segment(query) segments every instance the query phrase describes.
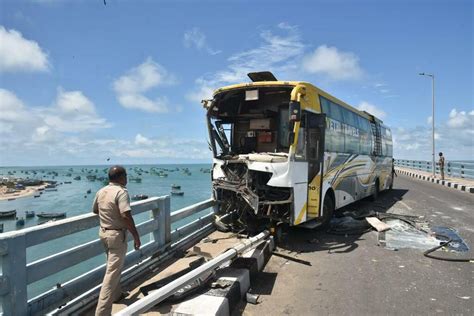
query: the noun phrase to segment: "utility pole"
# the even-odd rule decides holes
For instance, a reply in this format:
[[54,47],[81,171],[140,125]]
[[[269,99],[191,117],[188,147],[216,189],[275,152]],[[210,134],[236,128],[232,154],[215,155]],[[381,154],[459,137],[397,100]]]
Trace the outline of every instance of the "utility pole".
[[436,171],[435,164],[435,91],[435,78],[434,74],[423,73],[419,73],[419,75],[431,77],[432,81],[432,174],[434,178],[435,176],[435,169]]

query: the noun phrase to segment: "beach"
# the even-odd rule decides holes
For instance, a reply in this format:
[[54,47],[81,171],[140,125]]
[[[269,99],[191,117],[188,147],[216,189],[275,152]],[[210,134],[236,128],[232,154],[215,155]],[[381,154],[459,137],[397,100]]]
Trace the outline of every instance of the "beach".
[[1,185],[0,188],[0,201],[2,201],[21,198],[26,197],[33,195],[39,191],[40,189],[44,189],[48,184],[49,183],[44,183],[40,185],[38,185],[25,187],[25,189],[21,190],[14,190],[14,192],[7,193],[8,189],[6,185]]

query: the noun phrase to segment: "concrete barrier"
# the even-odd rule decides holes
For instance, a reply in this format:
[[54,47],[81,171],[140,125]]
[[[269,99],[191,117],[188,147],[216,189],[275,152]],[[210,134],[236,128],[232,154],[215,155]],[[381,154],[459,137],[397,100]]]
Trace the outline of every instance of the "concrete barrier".
[[196,296],[191,299],[181,303],[175,307],[171,314],[174,316],[209,315],[226,316],[231,315],[233,310],[246,294],[250,288],[252,280],[255,278],[256,273],[262,270],[269,259],[275,247],[274,240],[271,238],[263,242],[254,249],[244,254],[233,262],[229,267],[220,270],[217,275],[217,281],[213,283],[215,285],[208,289],[202,294]]

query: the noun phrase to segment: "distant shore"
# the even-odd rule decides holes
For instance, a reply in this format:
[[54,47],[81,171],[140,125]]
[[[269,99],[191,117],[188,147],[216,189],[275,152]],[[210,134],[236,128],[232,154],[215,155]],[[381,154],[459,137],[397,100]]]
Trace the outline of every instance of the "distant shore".
[[16,199],[26,197],[33,195],[38,192],[39,189],[43,189],[49,184],[47,183],[42,183],[44,184],[33,186],[28,186],[23,190],[16,190],[16,192],[8,193],[7,192],[8,189],[6,185],[1,185],[0,188],[0,201],[2,201],[12,199]]

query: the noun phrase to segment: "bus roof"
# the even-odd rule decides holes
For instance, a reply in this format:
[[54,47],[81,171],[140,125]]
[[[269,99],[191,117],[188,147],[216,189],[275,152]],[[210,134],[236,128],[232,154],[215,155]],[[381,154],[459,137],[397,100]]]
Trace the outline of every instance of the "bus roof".
[[261,81],[259,82],[253,82],[237,84],[222,87],[214,91],[213,96],[227,91],[234,90],[249,88],[266,87],[276,86],[287,87],[293,87],[297,85],[301,85],[305,86],[309,90],[313,90],[315,94],[318,94],[348,109],[370,120],[374,118],[379,121],[382,122],[379,118],[377,118],[373,115],[364,111],[361,111],[353,107],[341,100],[335,97],[310,83],[302,81]]

